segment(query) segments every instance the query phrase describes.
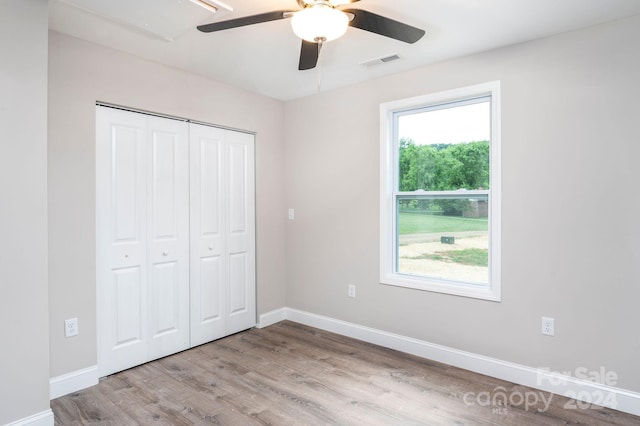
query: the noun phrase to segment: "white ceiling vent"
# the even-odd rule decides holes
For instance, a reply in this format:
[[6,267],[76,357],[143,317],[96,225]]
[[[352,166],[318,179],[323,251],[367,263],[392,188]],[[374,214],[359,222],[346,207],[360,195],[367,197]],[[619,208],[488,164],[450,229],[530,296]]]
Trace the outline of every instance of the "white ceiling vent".
[[198,25],[214,20],[218,20],[233,10],[232,8],[221,1],[213,0],[80,0],[56,0],[62,3],[70,5],[87,13],[108,19],[130,29],[169,41],[173,41],[176,37],[194,29]]
[[360,63],[360,65],[367,67],[370,67],[394,61],[400,59],[400,57],[398,54],[394,53],[389,55],[368,60]]

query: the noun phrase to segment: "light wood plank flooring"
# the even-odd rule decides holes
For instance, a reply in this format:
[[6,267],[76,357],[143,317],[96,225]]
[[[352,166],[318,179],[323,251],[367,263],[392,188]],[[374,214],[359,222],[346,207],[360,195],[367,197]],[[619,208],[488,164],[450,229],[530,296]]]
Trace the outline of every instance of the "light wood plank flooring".
[[[57,425],[386,425],[640,425],[640,418],[604,408],[566,409],[567,399],[319,330],[295,323],[286,321],[263,329],[253,329],[153,362],[104,378],[97,386],[53,400],[52,405]],[[551,400],[546,411],[544,401]],[[528,407],[522,399],[529,398]]]

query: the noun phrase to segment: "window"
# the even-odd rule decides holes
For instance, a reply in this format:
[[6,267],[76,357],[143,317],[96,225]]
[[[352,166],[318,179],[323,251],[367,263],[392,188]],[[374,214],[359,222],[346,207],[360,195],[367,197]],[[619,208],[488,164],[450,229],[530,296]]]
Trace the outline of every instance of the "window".
[[500,135],[499,81],[382,104],[381,109],[381,242],[380,277],[381,283],[496,301],[500,300]]

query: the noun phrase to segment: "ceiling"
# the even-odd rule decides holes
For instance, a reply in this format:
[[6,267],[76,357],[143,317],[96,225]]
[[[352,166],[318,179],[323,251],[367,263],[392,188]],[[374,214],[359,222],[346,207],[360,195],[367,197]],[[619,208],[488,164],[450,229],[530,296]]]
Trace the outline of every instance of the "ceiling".
[[[223,0],[233,11],[221,9],[216,15],[187,0],[49,0],[49,23],[50,29],[129,53],[157,62],[189,71],[277,99],[286,100],[305,96],[456,57],[590,26],[609,21],[640,14],[640,0],[363,0],[348,7],[364,9],[426,30],[426,37],[411,45],[350,27],[346,35],[324,45],[317,69],[298,71],[300,41],[293,33],[288,19],[206,34],[196,30],[197,25],[277,10],[298,10],[297,0]],[[363,62],[397,53],[399,60],[366,67]]]

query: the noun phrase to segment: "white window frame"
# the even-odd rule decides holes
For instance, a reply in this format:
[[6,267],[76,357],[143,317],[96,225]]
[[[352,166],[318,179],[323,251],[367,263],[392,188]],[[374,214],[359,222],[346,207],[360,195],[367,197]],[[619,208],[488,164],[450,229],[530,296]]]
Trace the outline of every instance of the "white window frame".
[[[490,82],[381,104],[380,111],[381,141],[380,139],[380,281],[384,284],[500,302],[501,294],[501,146],[500,123],[500,81]],[[490,181],[490,191],[452,191],[456,195],[471,195],[481,192],[489,196],[489,285],[478,285],[471,283],[436,278],[404,274],[397,272],[397,234],[396,202],[398,198],[408,194],[428,196],[429,192],[401,193],[398,189],[398,138],[395,134],[394,114],[401,112],[476,98],[482,96],[491,96]],[[438,194],[446,194],[443,190]]]

